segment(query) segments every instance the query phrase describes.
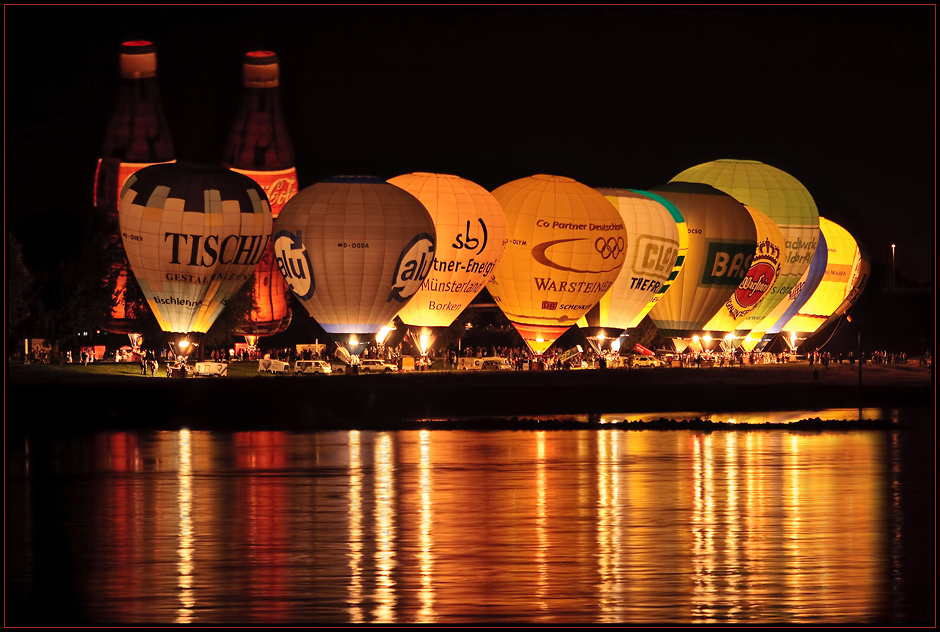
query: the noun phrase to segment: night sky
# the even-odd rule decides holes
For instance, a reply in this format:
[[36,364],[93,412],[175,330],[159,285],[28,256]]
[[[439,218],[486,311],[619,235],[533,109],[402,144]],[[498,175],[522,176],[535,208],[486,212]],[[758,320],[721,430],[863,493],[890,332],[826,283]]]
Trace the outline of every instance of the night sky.
[[509,181],[539,173],[568,176],[592,187],[653,188],[695,164],[722,158],[758,160],[790,173],[808,188],[822,214],[856,235],[877,265],[889,265],[894,242],[898,275],[925,283],[934,280],[936,118],[935,5],[897,7],[449,7],[123,7],[9,6],[5,7],[6,153],[6,222],[28,249],[43,240],[26,216],[91,206],[94,172],[117,83],[118,48],[125,39],[148,39],[157,43],[161,97],[180,160],[219,162],[241,89],[241,58],[247,50],[270,49],[280,56],[282,99],[295,150],[301,188],[331,175],[366,174],[388,178],[415,170],[457,174],[491,190]]

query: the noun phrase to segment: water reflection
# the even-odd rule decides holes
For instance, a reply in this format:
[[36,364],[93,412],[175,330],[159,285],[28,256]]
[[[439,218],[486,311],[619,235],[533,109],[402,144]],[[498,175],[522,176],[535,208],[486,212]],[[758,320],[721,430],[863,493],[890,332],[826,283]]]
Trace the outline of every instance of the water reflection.
[[192,507],[192,464],[191,433],[186,429],[179,431],[179,514],[180,518],[179,531],[179,558],[178,569],[180,594],[179,598],[181,605],[175,622],[181,624],[191,623],[193,619],[193,612],[195,605],[195,600],[192,588],[193,576],[193,559],[194,547],[193,526],[191,513]]
[[[670,419],[681,420],[699,419],[705,421],[735,424],[788,424],[810,419],[816,419],[841,421],[868,420],[876,420],[884,418],[884,413],[881,409],[851,408],[839,408],[841,409],[773,411],[723,413],[725,412],[677,412],[666,415],[659,413],[610,413],[603,415],[601,422],[614,424],[626,421],[633,422],[646,422],[658,420],[665,416]],[[589,419],[588,415],[574,416],[576,420],[585,421]]]
[[[804,433],[780,431],[716,432],[607,429],[527,432],[404,431],[380,432],[111,433],[63,440],[42,465],[58,472],[57,498],[68,508],[68,533],[76,560],[73,586],[82,586],[80,624],[170,623],[215,625],[230,623],[463,623],[477,621],[510,621],[549,624],[595,623],[666,624],[843,624],[881,621],[891,593],[904,589],[902,494],[897,432]],[[8,538],[9,568],[26,578],[52,572],[36,563],[35,549],[48,544],[20,527]],[[25,444],[14,447],[14,487],[24,499],[38,463]],[[40,600],[19,577],[8,578],[28,599]],[[11,508],[30,514],[30,503]],[[17,524],[30,524],[29,515],[15,518]]]

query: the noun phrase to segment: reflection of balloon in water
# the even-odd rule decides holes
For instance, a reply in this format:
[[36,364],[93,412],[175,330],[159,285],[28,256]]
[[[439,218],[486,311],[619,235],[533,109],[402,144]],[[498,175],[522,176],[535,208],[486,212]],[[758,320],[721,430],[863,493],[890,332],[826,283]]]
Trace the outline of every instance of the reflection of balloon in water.
[[[310,314],[340,344],[347,344],[352,338],[363,344],[373,338],[418,291],[431,269],[436,243],[434,224],[426,209],[414,196],[400,188],[369,175],[331,178],[305,188],[287,202],[274,225],[274,251],[281,271],[291,289]],[[361,349],[354,347],[352,355],[357,355]]]
[[790,291],[797,284],[814,255],[819,221],[817,207],[808,190],[792,176],[781,170],[757,161],[739,160],[717,160],[689,168],[673,178],[671,182],[684,182],[708,184],[730,195],[740,202],[761,212],[777,225],[784,237],[787,256],[781,263],[777,281],[764,298],[736,329],[737,333],[743,335],[756,327]]
[[507,247],[494,276],[487,286],[495,301],[534,353],[541,354],[609,290],[624,264],[629,244],[623,222],[617,210],[598,192],[569,178],[546,175],[537,175],[507,183],[492,192],[505,212],[507,223]]
[[704,327],[707,332],[732,333],[748,314],[755,310],[767,296],[770,289],[774,284],[779,272],[781,261],[786,260],[786,254],[784,238],[778,227],[765,215],[755,209],[745,206],[755,223],[758,243],[751,265],[741,283],[717,312]]
[[819,285],[796,315],[781,328],[785,331],[798,333],[806,337],[818,331],[822,326],[844,314],[855,302],[866,285],[870,269],[868,257],[848,231],[831,221],[820,217],[820,228],[825,238],[828,256],[825,271]]
[[708,332],[703,328],[740,284],[749,269],[757,244],[755,224],[745,207],[730,196],[707,185],[672,182],[652,189],[657,194],[673,203],[685,219],[689,235],[689,247],[685,262],[672,286],[660,299],[649,313],[650,318],[664,336],[671,338],[679,351],[683,351],[693,337]]
[[577,322],[596,351],[601,344],[595,342],[601,334],[607,338],[615,338],[621,332],[636,325],[648,312],[678,274],[677,266],[682,266],[688,246],[688,237],[682,216],[673,204],[655,194],[641,191],[611,188],[597,188],[599,192],[617,209],[624,223],[629,245],[624,265],[612,288]]
[[142,169],[129,178],[122,192],[119,212],[123,242],[132,270],[162,330],[186,334],[206,332],[231,298],[250,276],[271,236],[272,220],[269,205],[263,190],[249,178],[221,167],[180,164],[161,164]]
[[415,338],[428,337],[427,343],[420,339],[418,344],[425,353],[440,329],[450,326],[473,299],[481,291],[492,274],[505,248],[506,222],[502,208],[492,194],[475,183],[453,175],[414,173],[391,178],[388,182],[412,194],[426,207],[434,222],[438,241],[433,268],[416,294],[398,313],[398,318],[409,326]]
[[[821,229],[817,236],[817,247],[809,267],[804,272],[799,282],[776,306],[762,321],[760,329],[754,329],[747,334],[742,344],[746,350],[763,350],[780,331],[783,326],[799,311],[815,290],[823,276],[828,259],[827,244]],[[764,331],[763,323],[771,323]]]

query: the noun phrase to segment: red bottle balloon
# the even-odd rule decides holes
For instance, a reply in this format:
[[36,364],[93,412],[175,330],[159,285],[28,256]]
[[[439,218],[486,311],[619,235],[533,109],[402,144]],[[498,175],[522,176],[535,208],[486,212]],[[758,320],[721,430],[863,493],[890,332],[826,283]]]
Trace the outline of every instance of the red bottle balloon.
[[112,113],[109,120],[95,176],[94,202],[97,210],[108,224],[111,235],[109,246],[114,255],[113,274],[118,275],[114,298],[116,302],[110,314],[105,317],[101,328],[116,333],[139,333],[140,319],[147,316],[150,310],[141,293],[135,298],[128,297],[128,263],[119,231],[118,208],[121,190],[129,177],[137,171],[153,164],[175,161],[175,151],[158,92],[156,47],[150,41],[129,41],[122,44],[119,57],[120,84]]
[[[291,141],[284,121],[279,92],[279,59],[272,51],[252,51],[245,55],[243,65],[243,94],[222,161],[226,167],[250,177],[264,189],[270,203],[272,216],[276,218],[284,204],[299,190]],[[288,301],[289,290],[277,266],[271,243],[265,252],[255,272],[254,296],[255,306],[248,319],[240,322],[234,333],[246,336],[250,344],[255,344],[258,336],[268,336],[284,331],[292,319]]]

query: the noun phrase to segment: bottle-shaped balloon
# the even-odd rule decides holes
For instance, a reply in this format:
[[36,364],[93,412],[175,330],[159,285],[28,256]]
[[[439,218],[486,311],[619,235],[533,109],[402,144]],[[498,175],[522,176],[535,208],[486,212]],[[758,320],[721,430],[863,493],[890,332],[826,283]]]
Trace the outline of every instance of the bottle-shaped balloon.
[[131,176],[123,189],[120,208],[121,234],[131,268],[162,330],[184,334],[205,333],[228,303],[252,274],[271,238],[273,220],[265,193],[252,179],[222,167],[185,164],[167,164],[148,167]]
[[[245,55],[243,63],[243,93],[224,153],[223,164],[233,170],[252,178],[264,189],[270,204],[272,216],[276,219],[281,209],[299,189],[292,146],[283,115],[280,98],[280,74],[278,56],[272,51],[251,51]],[[277,267],[272,242],[265,251],[255,271],[253,294],[255,306],[248,318],[238,324],[235,333],[245,336],[253,347],[259,336],[269,336],[283,331],[290,325],[289,290]]]
[[106,331],[129,334],[140,331],[140,319],[147,316],[148,309],[144,300],[134,301],[133,292],[128,296],[128,266],[119,231],[118,209],[121,191],[128,178],[137,171],[152,164],[175,161],[174,147],[159,97],[157,81],[157,57],[155,45],[148,41],[128,41],[122,45],[119,57],[120,85],[108,124],[95,177],[94,202],[97,210],[109,227],[112,235],[110,246],[113,256],[113,274],[118,278],[114,298],[116,303],[102,325]]
[[547,175],[537,175],[508,183],[494,190],[493,194],[503,208],[507,222],[507,246],[493,278],[487,285],[494,300],[534,354],[542,354],[610,289],[623,267],[630,246],[624,224],[616,208],[598,192],[570,178]]
[[291,290],[313,318],[342,346],[349,345],[350,354],[356,356],[363,350],[358,344],[368,342],[413,298],[432,269],[436,243],[434,223],[427,210],[417,198],[400,188],[371,176],[338,176],[305,188],[287,202],[274,225],[274,252],[279,267]]
[[681,214],[671,202],[649,192],[612,188],[597,188],[598,192],[614,205],[624,222],[630,244],[623,269],[610,290],[577,322],[596,351],[601,351],[603,340],[612,340],[643,318],[676,277],[685,257],[688,247],[688,237]]
[[405,305],[397,315],[406,326],[424,355],[440,330],[451,325],[483,288],[492,275],[505,248],[506,222],[502,208],[492,194],[473,182],[453,175],[425,173],[413,173],[393,178],[387,181],[413,194],[427,209],[434,221],[438,242],[432,269],[414,298]]

